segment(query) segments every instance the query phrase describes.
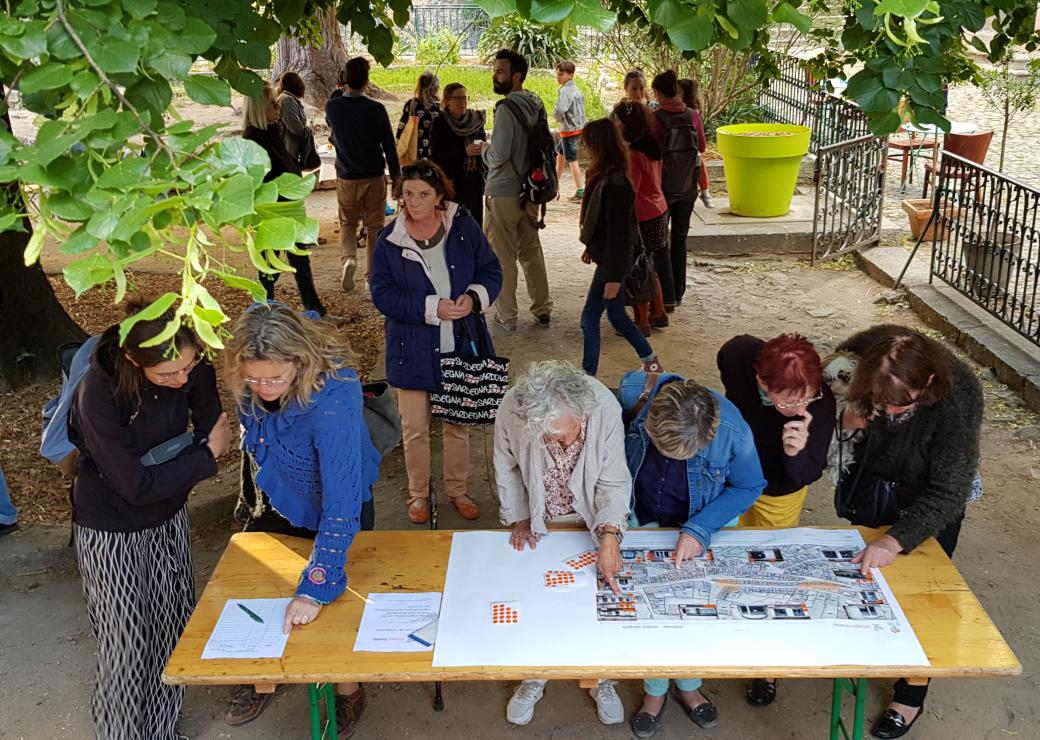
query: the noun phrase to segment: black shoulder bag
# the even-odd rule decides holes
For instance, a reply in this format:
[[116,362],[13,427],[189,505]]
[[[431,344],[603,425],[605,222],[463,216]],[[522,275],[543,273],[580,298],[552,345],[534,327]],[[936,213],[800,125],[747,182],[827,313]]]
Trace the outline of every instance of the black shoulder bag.
[[[872,438],[868,427],[864,448],[863,459],[854,462],[846,473],[839,472],[839,478],[835,490],[835,508],[838,516],[848,520],[851,524],[872,527],[891,525],[898,520],[900,512],[898,501],[898,481],[910,444],[902,445],[895,476],[896,480],[889,480],[867,471],[866,465],[870,455]],[[838,428],[839,440],[838,466],[841,472],[843,443]]]

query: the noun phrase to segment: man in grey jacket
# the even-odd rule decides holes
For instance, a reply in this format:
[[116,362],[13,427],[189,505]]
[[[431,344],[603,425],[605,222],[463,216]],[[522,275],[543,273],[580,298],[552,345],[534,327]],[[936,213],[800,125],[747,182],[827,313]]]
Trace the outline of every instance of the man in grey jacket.
[[522,88],[529,67],[524,57],[513,51],[503,49],[496,54],[493,70],[493,85],[495,92],[515,102],[526,115],[527,121],[519,122],[505,105],[497,105],[491,144],[483,145],[482,156],[488,170],[485,191],[487,198],[486,234],[501,264],[504,278],[502,290],[496,302],[496,324],[510,332],[517,328],[518,307],[516,298],[518,263],[523,270],[531,303],[530,310],[541,326],[548,326],[553,305],[549,290],[543,253],[536,225],[536,217],[521,197],[521,183],[529,167],[527,152],[527,128],[534,125],[545,110],[539,96]]

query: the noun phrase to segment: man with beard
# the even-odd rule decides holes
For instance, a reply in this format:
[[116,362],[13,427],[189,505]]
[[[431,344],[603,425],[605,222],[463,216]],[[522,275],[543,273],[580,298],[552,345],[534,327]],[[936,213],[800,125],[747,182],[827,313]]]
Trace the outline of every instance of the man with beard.
[[528,69],[527,59],[514,51],[503,49],[496,53],[493,70],[493,86],[495,91],[520,108],[527,120],[518,120],[510,107],[500,102],[496,107],[492,142],[482,146],[482,157],[488,169],[485,191],[487,198],[486,234],[502,266],[504,282],[497,300],[496,325],[508,331],[516,331],[519,312],[516,297],[518,261],[523,270],[531,303],[530,310],[541,326],[549,326],[553,304],[549,291],[543,253],[536,225],[537,219],[521,197],[522,181],[529,169],[528,145],[528,130],[547,114],[538,95],[522,88]]

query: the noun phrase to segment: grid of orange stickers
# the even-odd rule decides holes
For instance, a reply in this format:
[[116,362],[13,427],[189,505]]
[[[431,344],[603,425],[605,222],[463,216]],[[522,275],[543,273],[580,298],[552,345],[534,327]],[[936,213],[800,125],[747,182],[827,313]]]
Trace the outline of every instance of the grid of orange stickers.
[[574,556],[564,561],[567,565],[576,570],[580,570],[595,563],[597,559],[597,555],[595,551],[587,551]]
[[575,573],[568,571],[550,570],[545,572],[544,577],[544,583],[547,588],[565,587],[574,586],[576,582]]
[[492,604],[492,623],[496,625],[510,624],[514,624],[518,623],[518,611],[504,603],[497,602]]

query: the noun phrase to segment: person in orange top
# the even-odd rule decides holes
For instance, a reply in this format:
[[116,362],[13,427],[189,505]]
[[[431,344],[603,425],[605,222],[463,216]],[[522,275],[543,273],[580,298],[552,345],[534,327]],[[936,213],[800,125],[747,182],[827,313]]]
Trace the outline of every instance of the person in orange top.
[[573,61],[563,60],[556,65],[556,76],[560,89],[554,111],[554,118],[560,125],[560,140],[557,150],[557,182],[561,178],[565,166],[569,166],[576,189],[575,195],[571,198],[571,202],[581,202],[584,193],[585,179],[578,161],[578,150],[579,138],[586,123],[585,102],[583,94],[573,81],[576,67]]

